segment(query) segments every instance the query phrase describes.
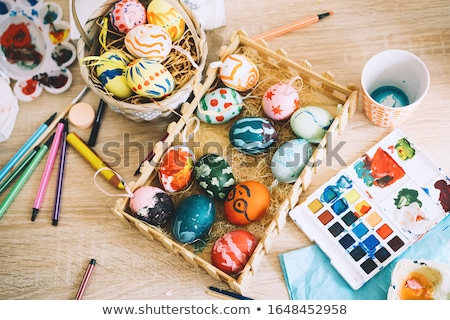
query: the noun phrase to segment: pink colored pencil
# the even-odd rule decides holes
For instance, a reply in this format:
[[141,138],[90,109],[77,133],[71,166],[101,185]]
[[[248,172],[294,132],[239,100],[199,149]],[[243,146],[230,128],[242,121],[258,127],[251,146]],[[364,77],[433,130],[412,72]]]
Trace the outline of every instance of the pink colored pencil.
[[273,30],[259,35],[252,38],[252,40],[258,40],[260,39],[267,40],[284,34],[304,27],[317,22],[322,19],[328,16],[333,14],[333,10],[328,12],[317,15],[311,16],[307,18],[300,20]]
[[80,285],[79,289],[75,298],[75,300],[81,300],[88,285],[92,275],[96,262],[96,260],[95,259],[91,259],[90,263],[89,263],[82,281]]
[[47,161],[41,180],[35,200],[33,207],[31,220],[35,221],[37,215],[41,207],[45,193],[52,170],[57,154],[59,147],[64,127],[64,121],[60,120],[57,126],[53,142],[52,143]]

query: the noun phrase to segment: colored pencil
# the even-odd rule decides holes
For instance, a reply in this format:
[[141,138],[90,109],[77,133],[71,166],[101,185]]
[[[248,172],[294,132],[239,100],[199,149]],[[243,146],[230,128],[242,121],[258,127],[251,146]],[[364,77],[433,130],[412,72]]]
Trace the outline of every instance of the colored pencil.
[[86,290],[93,273],[96,262],[96,260],[95,259],[91,259],[90,263],[89,263],[84,276],[81,283],[78,291],[76,295],[75,300],[81,300]]
[[91,147],[95,146],[100,126],[101,122],[101,119],[104,112],[105,106],[105,102],[101,99],[99,103],[94,124],[93,124],[89,139],[87,144]]
[[44,156],[49,148],[53,140],[54,134],[52,134],[48,140],[40,147],[36,155],[35,155],[30,163],[16,182],[8,194],[0,205],[0,218],[1,218],[22,188]]
[[49,126],[55,118],[57,113],[55,113],[43,123],[39,127],[31,136],[22,146],[17,152],[0,171],[0,181],[4,179],[5,177],[23,156],[32,148],[34,148],[33,145]]
[[321,14],[311,16],[301,20],[292,23],[259,35],[252,38],[252,40],[257,40],[261,39],[266,40],[282,35],[287,33],[307,26],[317,22],[324,18],[333,14],[333,11],[329,11]]
[[100,174],[103,175],[110,184],[120,189],[124,189],[124,185],[121,181],[109,166],[96,154],[94,150],[87,145],[76,133],[70,132],[67,136],[67,142],[81,155],[88,161],[95,170],[99,170],[101,168],[107,168],[111,170],[104,170],[100,171]]
[[1,195],[14,180],[17,176],[19,176],[22,172],[28,165],[32,159],[36,154],[38,151],[40,147],[36,146],[15,168],[11,172],[6,178],[3,182],[0,183],[0,193]]
[[66,138],[68,133],[68,121],[64,119],[64,129],[61,141],[60,155],[56,191],[54,207],[53,211],[52,224],[56,227],[59,219],[61,202],[62,190],[64,174],[67,150],[67,142]]
[[255,300],[253,299],[248,297],[232,292],[221,289],[211,286],[210,285],[209,289],[220,294],[222,294],[226,296],[231,297],[235,299],[242,300]]
[[46,189],[48,185],[49,180],[53,167],[57,154],[59,148],[62,135],[64,128],[64,121],[60,120],[57,127],[47,160],[41,180],[37,193],[33,207],[31,221],[35,221],[35,220],[40,209],[44,198]]

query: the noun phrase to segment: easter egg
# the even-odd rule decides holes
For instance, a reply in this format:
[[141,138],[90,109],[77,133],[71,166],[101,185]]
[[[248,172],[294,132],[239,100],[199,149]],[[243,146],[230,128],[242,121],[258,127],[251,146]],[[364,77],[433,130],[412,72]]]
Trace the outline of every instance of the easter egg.
[[124,42],[128,52],[136,57],[144,57],[156,61],[160,61],[166,58],[169,54],[172,48],[172,42],[170,36],[165,29],[159,26],[150,24],[142,24],[131,29],[125,36]]
[[139,95],[151,98],[161,98],[167,96],[174,90],[175,84],[174,79],[170,72],[160,63],[146,58],[137,58],[128,64],[125,73],[126,80],[132,91]]
[[131,96],[133,93],[127,82],[125,75],[125,71],[128,64],[130,63],[130,59],[122,52],[117,50],[113,50],[105,52],[99,56],[96,68],[97,77],[105,89],[114,95],[117,99],[125,99]]
[[240,273],[247,263],[254,251],[257,245],[257,241],[254,235],[248,231],[244,230],[234,230],[223,235],[222,237],[215,241],[211,254],[211,263],[217,268],[230,275]]
[[205,195],[195,194],[183,199],[176,208],[172,222],[172,234],[176,240],[182,243],[189,243],[198,239],[207,233],[210,229],[214,221],[216,214],[216,210],[214,205],[212,199]]
[[165,0],[152,0],[147,7],[147,21],[148,23],[160,26],[166,29],[170,36],[173,42],[174,42],[181,38],[185,30],[185,20],[181,16],[180,12],[167,1]]
[[222,64],[219,68],[219,74],[220,78],[225,85],[240,92],[248,90],[255,86],[259,79],[259,72],[258,68],[250,59],[243,55],[237,54],[232,54],[227,56],[222,60]]
[[175,207],[169,195],[160,188],[152,186],[142,186],[133,193],[134,197],[130,199],[130,209],[137,218],[146,222],[152,225],[162,225],[171,217],[174,212]]
[[198,185],[208,196],[214,199],[218,199],[223,200],[235,184],[235,180],[232,169],[228,163],[223,157],[213,154],[205,154],[196,162],[194,166],[195,178]]
[[242,112],[243,100],[240,94],[232,88],[218,88],[208,93],[207,93],[201,98],[200,103],[196,111],[196,115],[202,122],[214,124],[226,123],[238,115]]
[[167,192],[176,192],[185,189],[189,184],[191,180],[195,158],[193,151],[189,148],[185,146],[175,146],[168,149],[162,157],[158,174],[161,183]]
[[299,109],[293,113],[290,119],[290,125],[292,130],[298,137],[303,138],[313,143],[319,143],[324,136],[333,121],[333,116],[326,110],[320,107],[316,106],[308,106]]
[[270,202],[270,194],[266,186],[259,182],[255,181],[245,181],[235,185],[226,198],[224,204],[224,214],[228,222],[229,222],[235,225],[246,225],[259,219],[267,212]]
[[312,148],[310,144],[307,140],[300,138],[292,140],[283,143],[276,151],[271,160],[271,170],[273,175],[279,182],[288,183],[295,182],[308,162],[312,154]]
[[248,154],[258,154],[267,151],[270,146],[277,140],[278,134],[273,125],[266,119],[258,117],[244,117],[235,122],[230,129],[229,134],[230,143],[241,152]]
[[298,94],[296,90],[290,85],[279,83],[270,87],[265,93],[262,99],[262,104],[264,113],[271,119],[276,120],[284,120],[290,117],[298,108],[300,104],[300,99]]
[[111,24],[117,32],[126,33],[130,30],[135,26],[140,25],[146,23],[147,19],[146,10],[144,6],[140,2],[136,0],[122,0],[115,3],[110,15],[110,20]]

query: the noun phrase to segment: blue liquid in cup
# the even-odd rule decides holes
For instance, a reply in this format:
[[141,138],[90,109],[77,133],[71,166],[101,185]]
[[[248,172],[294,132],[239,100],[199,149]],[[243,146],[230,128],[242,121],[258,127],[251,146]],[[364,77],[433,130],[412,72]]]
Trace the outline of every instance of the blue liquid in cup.
[[371,93],[371,97],[377,102],[385,106],[390,107],[401,107],[409,105],[409,99],[407,95],[403,91],[396,87],[392,86],[383,86],[376,89]]

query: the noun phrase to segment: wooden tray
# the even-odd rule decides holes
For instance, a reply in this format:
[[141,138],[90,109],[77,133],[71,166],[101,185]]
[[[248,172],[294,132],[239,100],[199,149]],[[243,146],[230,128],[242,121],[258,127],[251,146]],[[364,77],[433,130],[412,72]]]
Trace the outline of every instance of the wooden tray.
[[[335,143],[339,134],[343,131],[356,110],[358,102],[358,88],[351,86],[347,87],[336,83],[330,71],[321,75],[312,71],[310,65],[306,60],[298,63],[289,59],[283,50],[271,51],[263,40],[255,42],[248,38],[244,32],[238,30],[232,37],[230,45],[222,47],[218,61],[232,53],[239,53],[252,56],[260,71],[260,86],[244,99],[245,106],[241,115],[225,124],[215,125],[201,123],[200,130],[194,135],[196,160],[202,155],[204,143],[210,139],[227,142],[229,128],[239,117],[253,115],[265,117],[261,108],[246,108],[252,103],[251,99],[258,99],[261,105],[261,94],[270,86],[278,82],[286,83],[292,78],[299,75],[304,83],[300,92],[301,106],[316,105],[326,108],[334,116],[334,120],[323,139],[314,147],[310,163],[315,164],[306,166],[295,183],[289,184],[280,183],[271,189],[271,203],[269,210],[263,218],[244,227],[258,238],[258,244],[253,254],[241,273],[232,277],[211,265],[210,253],[215,240],[225,233],[238,228],[224,220],[221,202],[215,202],[217,214],[206,245],[200,249],[193,246],[179,243],[170,234],[170,221],[161,227],[152,226],[134,217],[129,208],[129,198],[117,199],[111,211],[127,224],[136,228],[149,239],[159,241],[167,250],[182,257],[191,264],[201,267],[213,278],[227,283],[231,289],[243,294],[250,283],[251,277],[258,269],[264,257],[268,253],[276,235],[280,233],[285,225],[288,213],[298,202],[300,194],[308,188],[321,163],[325,162],[326,148]],[[164,143],[158,141],[153,150],[155,155],[151,163],[147,161],[142,167],[139,179],[128,184],[134,190],[145,185],[161,186],[158,177],[158,164],[164,153],[170,146],[180,144],[179,137],[189,119],[194,116],[198,101],[195,100],[191,103],[185,103],[180,110],[181,118],[176,122],[170,123],[167,129],[168,135]],[[240,168],[242,162],[233,160],[230,164],[237,181],[246,180],[257,180],[270,187],[274,179],[270,172],[270,154],[254,156],[253,160],[262,163],[263,173],[260,165],[250,168]],[[217,80],[218,69],[212,65],[207,69],[205,81],[192,89],[200,97],[221,83]],[[277,146],[288,140],[296,138],[290,130],[289,121],[273,122],[279,134]],[[188,189],[171,195],[175,204],[188,195],[202,192],[193,181]],[[224,148],[230,148],[229,141]],[[258,100],[252,104],[258,106]]]

